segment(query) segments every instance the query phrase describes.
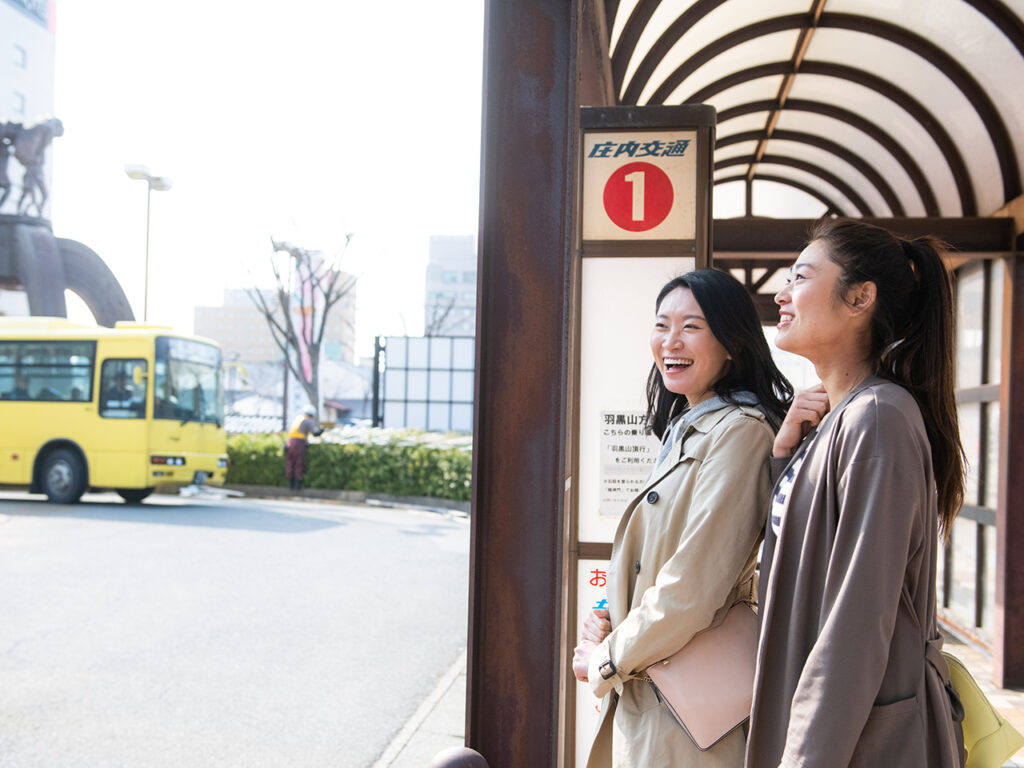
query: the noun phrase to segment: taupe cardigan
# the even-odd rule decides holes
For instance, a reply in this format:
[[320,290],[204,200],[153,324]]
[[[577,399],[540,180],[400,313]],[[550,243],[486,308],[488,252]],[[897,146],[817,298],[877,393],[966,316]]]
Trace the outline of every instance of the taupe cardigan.
[[761,633],[754,701],[747,748],[747,768],[869,766],[873,768],[949,768],[960,765],[954,720],[944,682],[949,680],[936,623],[937,503],[929,443],[917,403],[903,387],[870,377],[834,409],[800,448],[807,456],[796,478],[777,538],[769,523],[761,562]]

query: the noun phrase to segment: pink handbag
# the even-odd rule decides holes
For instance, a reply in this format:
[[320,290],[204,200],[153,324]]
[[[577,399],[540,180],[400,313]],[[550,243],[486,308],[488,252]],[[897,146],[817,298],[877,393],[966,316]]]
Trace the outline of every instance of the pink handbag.
[[700,750],[707,750],[748,719],[751,711],[757,648],[758,627],[756,614],[746,602],[740,602],[731,607],[722,623],[695,636],[679,651],[645,670],[659,698],[664,701],[672,714]]

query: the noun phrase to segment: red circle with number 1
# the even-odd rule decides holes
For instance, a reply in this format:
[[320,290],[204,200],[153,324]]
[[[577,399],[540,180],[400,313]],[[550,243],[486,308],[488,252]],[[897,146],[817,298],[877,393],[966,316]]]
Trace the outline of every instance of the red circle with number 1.
[[671,180],[663,170],[654,164],[643,162],[631,162],[617,169],[609,178],[604,188],[603,201],[605,210],[614,224],[627,231],[640,232],[652,229],[664,221],[670,212],[674,196]]

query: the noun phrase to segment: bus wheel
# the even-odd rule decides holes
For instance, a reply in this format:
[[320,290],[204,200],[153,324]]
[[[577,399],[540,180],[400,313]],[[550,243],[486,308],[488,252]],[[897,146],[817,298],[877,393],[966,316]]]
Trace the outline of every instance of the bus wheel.
[[50,502],[65,504],[78,502],[85,490],[85,478],[84,468],[81,460],[74,452],[64,449],[59,449],[51,452],[46,458],[42,468],[42,489]]
[[154,488],[145,488],[143,489],[117,489],[117,492],[127,504],[139,504],[153,492]]

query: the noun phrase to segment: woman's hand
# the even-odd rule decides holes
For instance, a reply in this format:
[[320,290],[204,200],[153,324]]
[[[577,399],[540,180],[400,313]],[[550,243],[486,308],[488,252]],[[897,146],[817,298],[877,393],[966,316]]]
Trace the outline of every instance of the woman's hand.
[[579,645],[574,649],[573,668],[574,675],[581,682],[588,682],[590,658],[594,650],[611,631],[610,613],[603,609],[596,609],[585,619]]
[[811,429],[817,426],[829,411],[829,399],[821,383],[796,395],[776,436],[773,447],[772,456],[777,457],[791,456]]
[[596,645],[586,641],[582,641],[574,650],[573,665],[573,672],[578,681],[585,683],[588,682],[590,658]]
[[602,609],[595,609],[589,614],[585,620],[581,635],[582,641],[588,641],[595,645],[603,641],[611,631],[610,615],[608,610]]

